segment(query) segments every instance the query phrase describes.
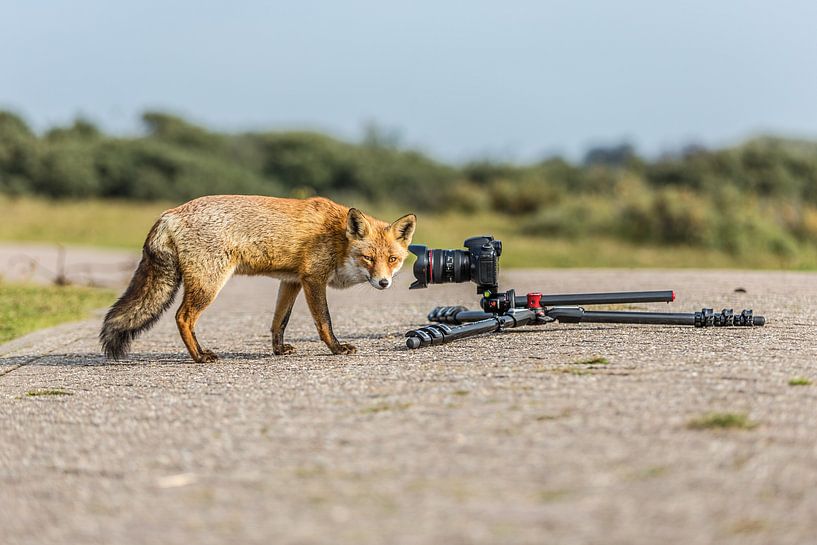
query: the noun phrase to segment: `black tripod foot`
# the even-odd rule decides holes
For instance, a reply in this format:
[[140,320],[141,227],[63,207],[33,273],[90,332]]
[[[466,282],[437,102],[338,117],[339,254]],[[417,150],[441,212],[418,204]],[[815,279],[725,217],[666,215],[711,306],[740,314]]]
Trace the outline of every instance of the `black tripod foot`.
[[412,349],[439,344],[446,342],[446,336],[452,334],[452,328],[445,324],[433,324],[410,331],[406,333],[406,344],[408,348]]
[[711,309],[705,308],[700,312],[694,313],[694,327],[728,327],[732,326],[743,327],[761,326],[765,325],[765,318],[762,316],[755,316],[751,309],[742,310],[740,314],[735,315],[732,309],[723,309],[720,313],[716,313]]

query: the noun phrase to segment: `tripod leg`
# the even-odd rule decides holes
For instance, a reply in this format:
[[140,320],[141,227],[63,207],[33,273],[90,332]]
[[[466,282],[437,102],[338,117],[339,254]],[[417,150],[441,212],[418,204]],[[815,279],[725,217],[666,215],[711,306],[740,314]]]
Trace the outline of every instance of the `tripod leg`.
[[744,310],[736,316],[731,309],[724,309],[721,313],[716,313],[711,309],[704,309],[700,312],[688,313],[672,313],[617,311],[586,311],[580,307],[556,307],[546,310],[546,315],[562,323],[578,323],[582,322],[595,323],[650,324],[661,325],[684,325],[698,327],[761,326],[765,325],[765,318],[761,316],[754,316],[751,310]]
[[480,321],[494,317],[495,314],[479,311],[471,311],[462,306],[453,306],[451,307],[437,307],[430,312],[427,317],[429,321],[434,322],[452,324],[458,325],[464,323]]
[[492,315],[488,314],[489,318],[460,325],[434,324],[413,330],[406,333],[407,339],[406,343],[408,348],[414,349],[427,346],[447,343],[460,339],[497,331],[508,328],[518,327],[536,321],[536,315],[533,311],[525,309],[513,309],[507,313],[499,315]]

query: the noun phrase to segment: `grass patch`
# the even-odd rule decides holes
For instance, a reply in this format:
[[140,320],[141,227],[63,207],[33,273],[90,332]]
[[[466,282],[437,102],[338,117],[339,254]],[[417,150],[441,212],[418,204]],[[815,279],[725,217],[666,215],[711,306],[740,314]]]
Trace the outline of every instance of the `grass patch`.
[[580,376],[594,374],[590,370],[584,369],[579,369],[572,367],[561,367],[553,369],[555,373],[575,375]]
[[168,203],[143,203],[96,199],[72,201],[58,201],[30,198],[13,199],[0,197],[0,216],[3,220],[0,224],[0,240],[37,242],[137,249],[141,247],[150,228],[162,211],[175,205]]
[[650,466],[635,473],[633,478],[639,480],[645,480],[654,478],[662,476],[666,474],[669,470],[669,468],[665,466]]
[[113,291],[104,289],[69,286],[45,286],[6,284],[0,283],[0,344],[29,332],[61,323],[85,318],[91,310],[110,305],[113,301],[116,295]]
[[468,390],[464,390],[460,389],[461,390],[455,390],[453,393],[453,395],[458,396],[465,396],[469,395],[470,392]]
[[807,386],[812,384],[812,381],[810,379],[803,377],[796,377],[789,380],[788,383],[791,386]]
[[533,419],[538,422],[550,421],[570,416],[573,412],[569,409],[565,409],[560,412],[555,414],[546,414],[538,415]]
[[74,393],[59,389],[34,389],[26,392],[25,396],[28,397],[55,396],[69,396]]
[[756,427],[758,423],[750,420],[746,414],[740,413],[710,413],[690,420],[687,425],[689,429],[701,430],[708,429],[743,429],[748,430]]
[[411,407],[411,403],[398,403],[392,404],[386,403],[382,403],[367,408],[362,411],[366,414],[375,414],[383,412],[394,411],[398,411],[405,410]]
[[[508,216],[493,212],[470,213],[420,213],[415,241],[437,248],[461,248],[464,239],[478,234],[489,233],[505,241],[501,263],[501,267],[609,267],[712,268],[817,269],[817,249],[804,249],[790,259],[784,260],[770,252],[750,252],[734,255],[719,250],[681,245],[638,244],[602,235],[592,235],[577,237],[533,235],[523,233],[517,223],[508,221]],[[165,202],[150,202],[146,203],[99,199],[55,201],[28,197],[11,199],[0,195],[0,240],[56,243],[133,249],[138,251],[152,225],[163,211],[181,203]],[[343,203],[352,206],[358,206],[370,213],[385,220],[391,220],[407,212],[406,207],[375,205],[353,199]]]
[[576,365],[605,365],[610,364],[606,357],[599,356],[595,356],[593,357],[573,362]]
[[540,491],[536,494],[536,498],[539,502],[544,503],[548,503],[560,500],[564,498],[570,494],[570,491],[565,489],[546,489]]

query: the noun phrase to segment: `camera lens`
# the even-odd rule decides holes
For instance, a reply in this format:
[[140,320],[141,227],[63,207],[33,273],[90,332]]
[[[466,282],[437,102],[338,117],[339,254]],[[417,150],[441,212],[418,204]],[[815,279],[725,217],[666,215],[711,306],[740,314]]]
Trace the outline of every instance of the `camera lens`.
[[449,250],[435,249],[429,251],[429,260],[431,263],[430,278],[432,283],[438,284],[443,283],[458,283],[470,280],[470,256],[469,252],[462,250]]
[[457,283],[469,281],[471,275],[470,252],[462,250],[427,249],[425,245],[410,245],[409,250],[418,257],[413,267],[413,272],[416,279],[409,289],[425,288],[428,284]]

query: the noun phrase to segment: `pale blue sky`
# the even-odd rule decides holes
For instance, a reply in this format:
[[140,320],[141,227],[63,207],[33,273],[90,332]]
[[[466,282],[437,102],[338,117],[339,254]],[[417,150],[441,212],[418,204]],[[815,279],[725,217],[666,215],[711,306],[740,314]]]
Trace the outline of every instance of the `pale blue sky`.
[[430,1],[394,2],[369,0],[260,2],[61,0],[2,1],[0,11],[0,106],[22,113],[37,129],[69,121],[79,113],[115,132],[133,132],[139,129],[138,113],[147,108],[167,109],[220,129],[313,128],[356,140],[367,120],[401,131],[405,142],[445,159],[459,161],[483,155],[504,159],[529,160],[553,151],[578,156],[588,145],[628,139],[645,152],[654,153],[692,141],[715,145],[732,143],[762,131],[815,137],[817,128],[817,2],[805,0],[751,1],[667,1],[649,0],[587,1]]

